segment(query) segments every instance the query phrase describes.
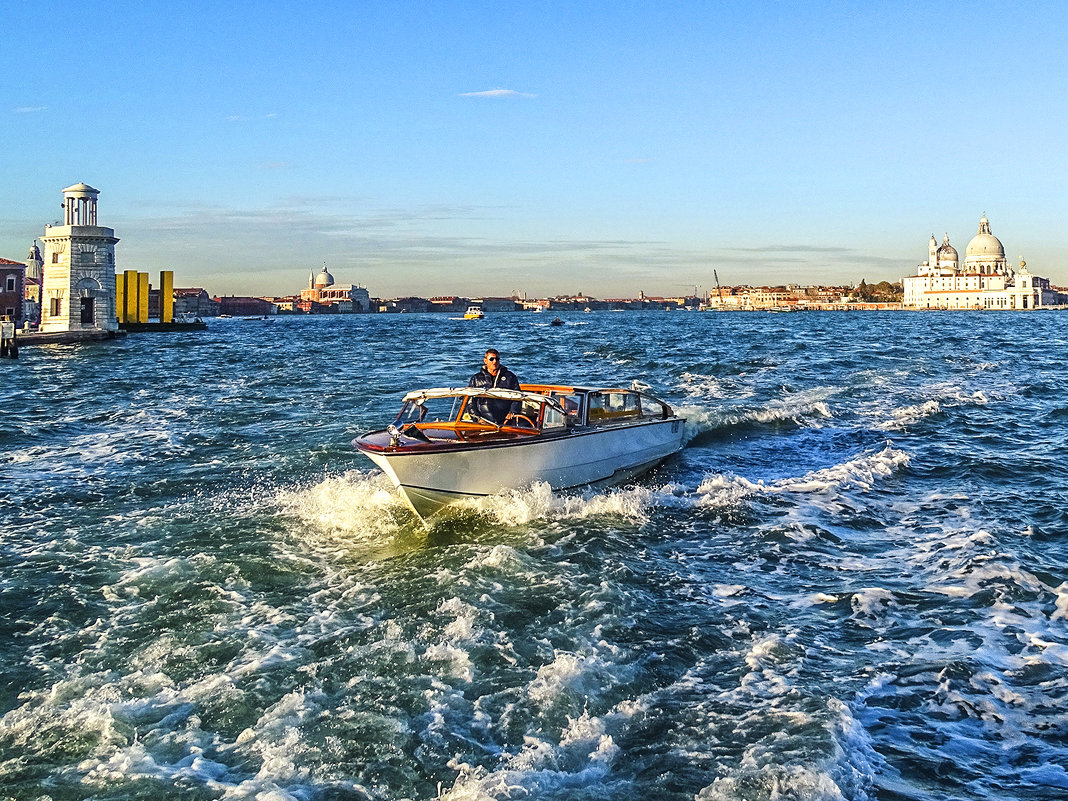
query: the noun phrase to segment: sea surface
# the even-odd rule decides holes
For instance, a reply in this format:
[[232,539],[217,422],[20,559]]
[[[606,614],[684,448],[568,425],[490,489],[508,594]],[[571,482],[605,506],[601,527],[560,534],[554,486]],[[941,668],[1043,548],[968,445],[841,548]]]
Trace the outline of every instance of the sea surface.
[[[477,322],[436,314],[212,320],[206,333],[130,336],[108,343],[22,348],[19,360],[0,362],[0,799],[492,799],[905,800],[1068,799],[1068,313],[763,313],[605,312],[564,316],[567,326],[550,327],[542,314],[492,314]],[[534,485],[459,508],[427,530],[412,516],[381,474],[349,445],[353,437],[391,421],[407,389],[464,384],[492,346],[523,380],[648,387],[688,418],[684,451],[629,486],[565,493]]]

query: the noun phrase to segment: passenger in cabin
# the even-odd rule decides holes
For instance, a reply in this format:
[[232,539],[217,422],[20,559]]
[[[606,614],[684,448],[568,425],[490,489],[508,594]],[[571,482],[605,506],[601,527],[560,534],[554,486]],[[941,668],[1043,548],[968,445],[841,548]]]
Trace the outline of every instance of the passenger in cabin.
[[[499,352],[492,348],[485,351],[484,364],[481,370],[470,378],[468,387],[490,388],[520,390],[520,383],[516,375],[501,363]],[[483,398],[476,401],[477,412],[483,417],[498,425],[505,423],[511,417],[520,413],[522,403],[505,400],[487,399]]]

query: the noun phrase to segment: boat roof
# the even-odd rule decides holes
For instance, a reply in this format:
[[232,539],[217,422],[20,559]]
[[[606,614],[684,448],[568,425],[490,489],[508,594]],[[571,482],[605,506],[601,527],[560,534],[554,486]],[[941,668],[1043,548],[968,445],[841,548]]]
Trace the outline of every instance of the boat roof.
[[487,397],[496,399],[516,401],[528,401],[536,403],[548,401],[554,405],[559,405],[548,393],[553,392],[561,394],[579,393],[584,394],[599,392],[623,392],[650,395],[642,390],[604,386],[589,386],[542,384],[524,384],[521,390],[497,388],[465,387],[450,387],[419,389],[408,392],[404,397],[404,402],[447,397]]
[[543,393],[527,391],[496,388],[458,387],[456,388],[434,388],[415,390],[408,393],[404,396],[403,402],[414,401],[418,403],[426,399],[450,397],[479,397],[515,401],[529,401],[535,403],[547,402],[559,408],[559,402]]

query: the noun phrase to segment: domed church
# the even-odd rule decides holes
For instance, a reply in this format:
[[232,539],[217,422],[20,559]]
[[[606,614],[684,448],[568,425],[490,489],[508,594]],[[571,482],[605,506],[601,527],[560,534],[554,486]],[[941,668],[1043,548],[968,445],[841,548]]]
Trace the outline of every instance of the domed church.
[[332,311],[355,312],[370,312],[370,297],[367,289],[360,285],[348,284],[337,284],[324,263],[322,270],[317,276],[313,273],[309,273],[308,288],[300,291],[301,302],[311,308],[310,301],[322,307],[331,307]]
[[964,264],[960,264],[957,250],[951,245],[947,233],[940,246],[933,234],[929,242],[929,260],[918,266],[916,274],[903,279],[904,294],[903,306],[921,309],[988,309],[993,310],[1032,309],[1064,303],[1066,299],[1062,294],[1051,289],[1049,280],[1029,274],[1023,260],[1015,272],[1008,264],[1002,243],[992,232],[985,213],[980,220],[977,233],[966,246]]

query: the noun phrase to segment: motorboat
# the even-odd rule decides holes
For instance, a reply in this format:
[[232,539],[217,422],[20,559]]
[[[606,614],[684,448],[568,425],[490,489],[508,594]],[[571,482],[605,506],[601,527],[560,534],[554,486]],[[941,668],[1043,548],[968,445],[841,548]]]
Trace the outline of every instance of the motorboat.
[[524,384],[517,390],[468,387],[423,389],[406,393],[399,416],[385,428],[353,439],[353,445],[385,472],[418,517],[424,522],[447,506],[465,498],[487,496],[545,481],[554,490],[622,482],[651,468],[684,447],[684,420],[665,402],[645,392],[622,388]]
[[464,319],[483,319],[485,315],[483,309],[479,306],[473,305],[468,307],[464,315]]
[[562,326],[566,323],[559,317],[555,317],[550,323],[551,326]]

